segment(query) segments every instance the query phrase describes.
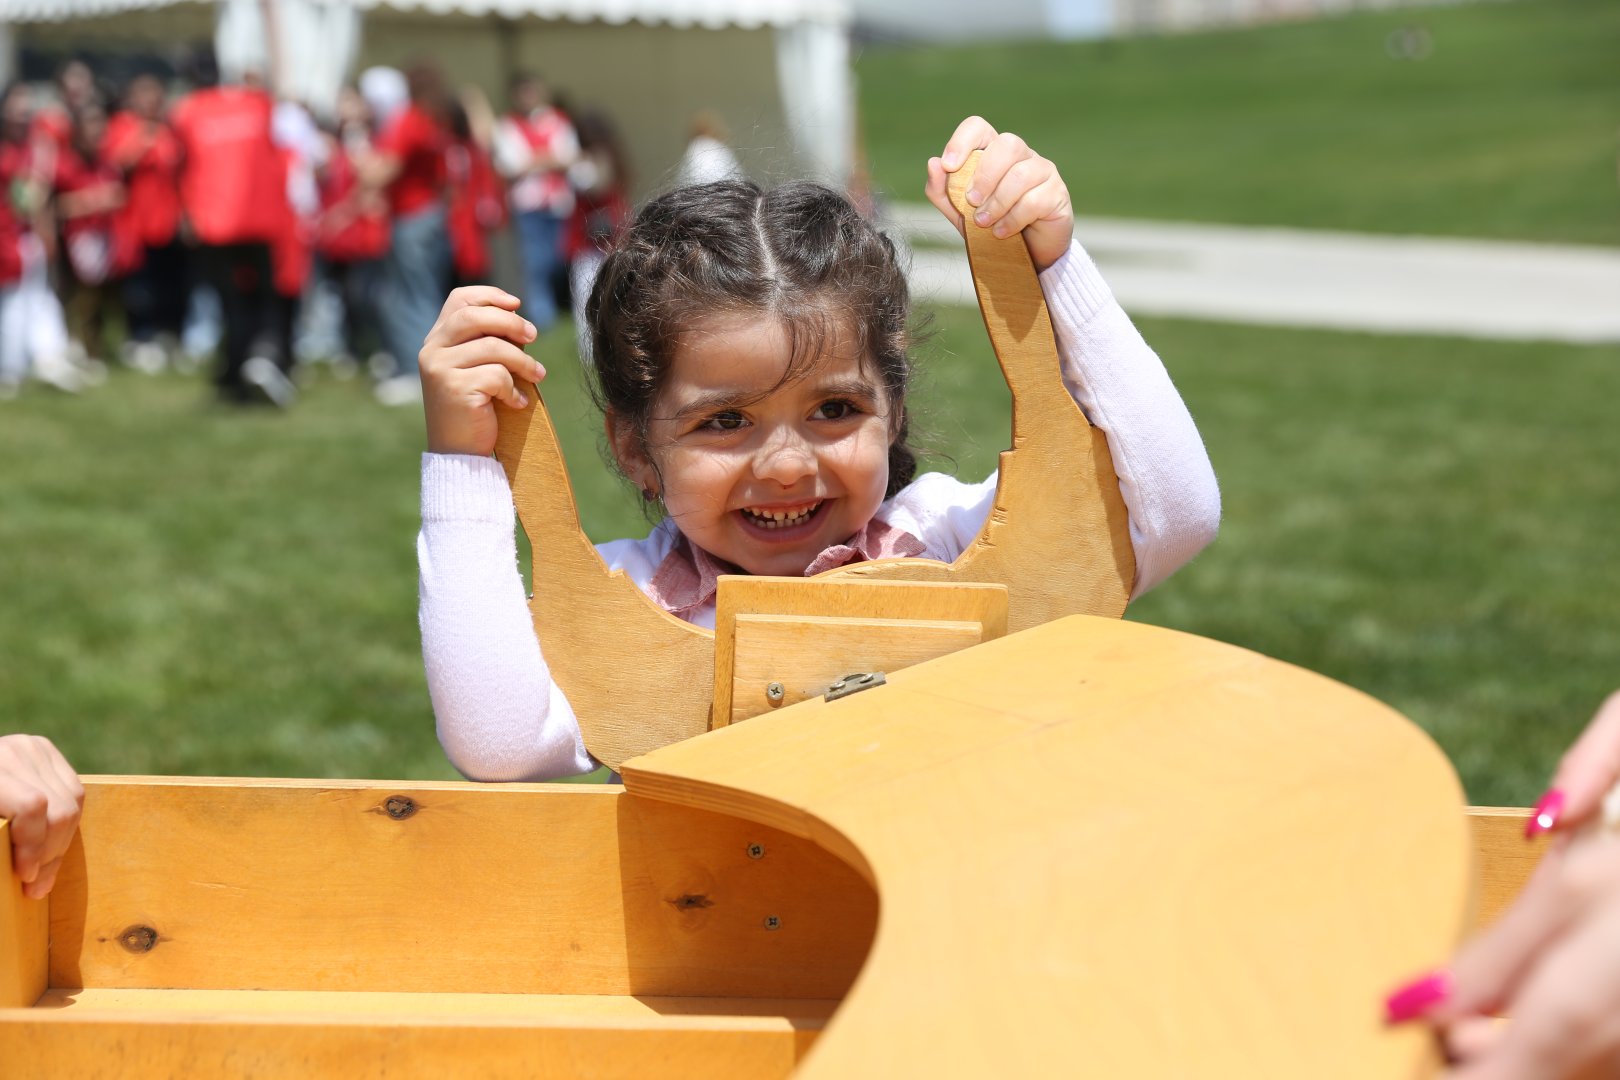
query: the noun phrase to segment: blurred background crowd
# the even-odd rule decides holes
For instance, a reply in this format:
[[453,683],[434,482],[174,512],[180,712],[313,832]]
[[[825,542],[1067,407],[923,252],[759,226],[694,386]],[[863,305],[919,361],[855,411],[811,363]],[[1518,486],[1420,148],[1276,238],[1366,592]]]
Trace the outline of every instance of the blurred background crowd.
[[[14,396],[26,378],[76,393],[103,381],[109,362],[148,372],[209,369],[223,402],[288,406],[296,397],[298,364],[330,363],[341,376],[362,370],[375,380],[376,400],[394,406],[420,399],[415,355],[450,287],[491,278],[491,235],[507,229],[515,246],[525,313],[544,333],[570,303],[582,306],[604,248],[628,216],[629,163],[613,121],[604,111],[572,108],[534,72],[514,72],[499,109],[477,86],[452,87],[434,63],[368,68],[338,94],[336,109],[323,121],[249,70],[237,84],[223,85],[205,57],[178,81],[140,72],[114,86],[82,59],[64,63],[49,86],[16,81],[4,91],[0,149],[0,370],[0,396]],[[741,172],[716,115],[693,117],[692,140],[677,180],[711,179]]]

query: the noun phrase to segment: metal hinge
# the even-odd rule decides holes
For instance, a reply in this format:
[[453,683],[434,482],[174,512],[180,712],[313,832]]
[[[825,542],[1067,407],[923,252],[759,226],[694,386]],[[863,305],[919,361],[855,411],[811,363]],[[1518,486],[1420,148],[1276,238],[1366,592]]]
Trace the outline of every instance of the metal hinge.
[[852,673],[840,678],[829,686],[824,696],[824,700],[830,702],[886,683],[885,673],[878,671]]

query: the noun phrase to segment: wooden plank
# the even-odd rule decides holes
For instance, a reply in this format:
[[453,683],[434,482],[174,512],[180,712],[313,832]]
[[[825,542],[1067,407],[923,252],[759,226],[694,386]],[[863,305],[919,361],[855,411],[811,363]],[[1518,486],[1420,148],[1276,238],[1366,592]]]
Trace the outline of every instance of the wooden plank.
[[838,998],[864,960],[876,919],[875,895],[858,874],[809,842],[746,822],[629,797],[620,789],[554,785],[398,784],[352,781],[219,781],[90,777],[80,835],[51,897],[50,985],[57,987],[255,989]]
[[[1076,612],[1120,616],[1128,601],[1135,573],[1127,516],[1104,435],[1091,427],[1062,384],[1050,318],[1023,238],[996,239],[988,229],[969,226],[966,241],[984,322],[1013,397],[1012,447],[1002,454],[995,503],[979,536],[952,565],[925,559],[880,560],[827,571],[821,578],[1005,584],[1011,593],[1010,626],[1019,630]],[[588,749],[615,769],[629,757],[702,733],[731,710],[713,711],[714,636],[658,610],[622,573],[609,573],[581,529],[563,456],[541,397],[533,409],[500,409],[496,455],[511,480],[517,512],[534,550],[530,611],[552,674],[575,708]],[[959,208],[978,161],[976,153],[951,179],[951,196]]]
[[22,883],[12,870],[10,822],[0,818],[0,861],[6,871],[0,885],[0,1008],[32,1005],[47,988],[48,901],[28,898],[23,894]]
[[[820,694],[834,679],[854,671],[896,670],[1006,633],[1008,616],[1008,591],[1001,585],[862,581],[770,577],[724,576],[720,580],[717,598],[713,726],[720,726]],[[767,699],[764,687],[780,677],[787,692],[779,703]]]
[[1521,892],[1546,849],[1551,838],[1545,834],[1532,839],[1525,838],[1524,829],[1533,811],[1524,808],[1470,807],[1468,812],[1478,876],[1473,930],[1477,932],[1492,924]]
[[666,1016],[655,1025],[633,1020],[552,1024],[517,1018],[449,1019],[223,1015],[197,1023],[177,1023],[167,1013],[125,1014],[105,1019],[81,1019],[73,1010],[0,1010],[0,1061],[17,1080],[82,1080],[189,1077],[307,1080],[312,1077],[376,1080],[410,1078],[488,1080],[639,1080],[654,1076],[671,1080],[775,1080],[788,1076],[816,1039],[816,1031],[783,1019]]
[[[736,722],[815,697],[823,696],[833,683],[847,674],[895,671],[975,645],[984,640],[984,626],[978,622],[869,619],[804,616],[741,615],[736,620],[735,670],[725,698],[730,704],[729,722]],[[773,684],[781,688],[780,696],[773,700],[768,689]]]
[[838,850],[880,885],[884,922],[864,971],[798,1077],[1047,1075],[1051,1074],[1175,1078],[1345,1078],[1430,1075],[1440,1064],[1424,1031],[1385,1029],[1378,1012],[1383,993],[1402,978],[1445,962],[1469,922],[1470,850],[1461,787],[1442,753],[1420,730],[1383,705],[1328,679],[1245,650],[1145,624],[1075,616],[898,672],[886,686],[831,703],[813,700],[626,763],[629,791],[769,822]]
[[967,222],[965,244],[985,325],[1013,398],[1012,447],[1001,455],[995,503],[977,539],[950,566],[926,559],[883,560],[838,568],[820,576],[917,581],[1000,582],[1009,588],[1009,628],[1015,632],[1072,614],[1122,616],[1136,575],[1128,519],[1104,433],[1092,428],[1062,383],[1051,319],[1022,236],[1001,239],[971,223],[973,210],[964,200],[981,156],[977,150],[949,180],[949,197]]

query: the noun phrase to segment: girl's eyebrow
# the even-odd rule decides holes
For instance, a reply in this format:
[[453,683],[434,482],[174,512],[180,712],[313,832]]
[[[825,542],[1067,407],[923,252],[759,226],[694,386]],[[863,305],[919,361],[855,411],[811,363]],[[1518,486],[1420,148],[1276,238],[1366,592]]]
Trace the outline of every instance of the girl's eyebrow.
[[879,396],[876,386],[865,379],[839,379],[817,385],[814,396],[823,397],[848,397],[871,401],[875,401]]
[[695,416],[735,409],[752,403],[761,399],[764,395],[730,389],[703,392],[675,411],[669,419],[675,421],[681,421]]

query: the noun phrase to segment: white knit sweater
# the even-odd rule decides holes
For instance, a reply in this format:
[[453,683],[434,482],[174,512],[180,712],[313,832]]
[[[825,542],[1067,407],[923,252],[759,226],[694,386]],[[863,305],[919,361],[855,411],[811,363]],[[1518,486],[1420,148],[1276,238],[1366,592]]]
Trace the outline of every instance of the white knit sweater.
[[[441,743],[453,764],[470,779],[493,781],[538,780],[586,772],[597,766],[585,750],[573,710],[550,676],[534,632],[516,562],[515,515],[505,473],[493,458],[424,454],[422,466],[422,529],[418,539],[421,624],[425,665]],[[1158,584],[1213,540],[1221,514],[1217,482],[1195,425],[1162,364],[1119,306],[1079,243],[1039,278],[1054,322],[1064,382],[1092,424],[1105,432],[1127,510],[1136,565],[1133,597]],[[928,473],[883,504],[876,517],[921,539],[927,556],[950,561],[977,535],[994,497],[995,476],[975,485]],[[679,536],[667,520],[642,540],[621,540],[597,546],[610,568],[622,569],[645,591]],[[691,622],[713,627],[713,600],[685,615]]]

